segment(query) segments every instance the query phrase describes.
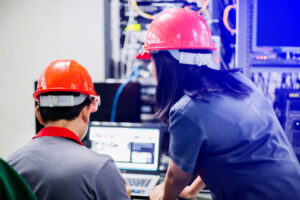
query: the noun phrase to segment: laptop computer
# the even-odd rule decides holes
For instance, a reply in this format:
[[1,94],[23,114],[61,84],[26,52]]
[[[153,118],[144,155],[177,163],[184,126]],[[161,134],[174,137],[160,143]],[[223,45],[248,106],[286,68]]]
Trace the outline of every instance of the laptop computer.
[[153,188],[158,182],[160,178],[159,173],[159,159],[160,141],[162,129],[161,125],[154,124],[132,123],[116,123],[102,122],[100,123],[91,123],[89,130],[89,138],[91,142],[91,149],[99,153],[110,155],[114,160],[122,175],[128,182],[130,186],[132,196],[148,196]]

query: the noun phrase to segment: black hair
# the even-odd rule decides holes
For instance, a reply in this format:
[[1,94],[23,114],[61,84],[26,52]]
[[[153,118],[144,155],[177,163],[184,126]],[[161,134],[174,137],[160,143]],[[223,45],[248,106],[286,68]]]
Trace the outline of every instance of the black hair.
[[[171,55],[168,51],[160,51],[151,55],[155,62],[157,79],[157,85],[155,97],[156,103],[156,115],[158,119],[167,124],[169,123],[169,112],[171,108],[183,95],[187,95],[192,98],[204,101],[208,103],[204,96],[214,96],[218,97],[221,95],[227,95],[239,99],[247,98],[253,90],[249,86],[233,77],[232,73],[239,71],[241,69],[225,70],[215,70],[211,69],[206,66],[201,66],[201,67],[194,65],[181,64],[175,59]],[[210,53],[201,50],[189,50],[188,52]]]
[[[42,118],[45,123],[57,121],[62,119],[70,121],[76,119],[74,118],[78,117],[82,109],[86,106],[91,104],[91,100],[87,97],[84,101],[84,102],[78,105],[70,107],[39,107],[41,115]],[[79,96],[80,94],[81,93],[73,92],[50,92],[48,93],[43,93],[42,96],[53,95],[68,95]]]

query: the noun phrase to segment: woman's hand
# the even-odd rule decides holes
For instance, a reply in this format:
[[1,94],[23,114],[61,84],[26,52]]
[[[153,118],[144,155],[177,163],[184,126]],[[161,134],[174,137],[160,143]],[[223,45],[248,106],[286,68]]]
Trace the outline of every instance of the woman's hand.
[[150,195],[149,199],[152,200],[160,200],[162,198],[164,187],[164,183],[157,185],[152,191],[150,194]]
[[186,199],[190,199],[196,197],[199,192],[206,186],[204,182],[203,181],[199,175],[193,182],[190,186],[186,186],[182,191],[179,196],[180,197]]

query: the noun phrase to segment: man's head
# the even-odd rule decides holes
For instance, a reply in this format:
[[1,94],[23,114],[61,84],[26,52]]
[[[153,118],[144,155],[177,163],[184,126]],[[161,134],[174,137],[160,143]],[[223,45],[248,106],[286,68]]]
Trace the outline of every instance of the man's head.
[[90,76],[85,68],[73,60],[58,60],[51,63],[43,72],[39,80],[36,92],[33,95],[34,99],[38,102],[38,106],[36,108],[36,114],[40,124],[66,126],[72,123],[70,122],[76,121],[77,131],[82,136],[81,132],[85,130],[89,121],[89,116],[91,112],[95,112],[97,110],[99,103],[99,98],[96,93]]
[[[40,99],[39,110],[44,123],[54,122],[60,120],[64,120],[71,121],[78,117],[81,111],[85,106],[89,106],[90,105],[92,101],[86,95],[79,94],[81,93],[69,92],[51,92],[47,93],[41,94]],[[61,100],[63,98],[78,99],[80,95],[82,95],[82,98],[78,105],[77,104],[73,106],[65,106],[55,107],[45,106],[45,101],[47,105],[47,103],[52,101],[56,98]]]

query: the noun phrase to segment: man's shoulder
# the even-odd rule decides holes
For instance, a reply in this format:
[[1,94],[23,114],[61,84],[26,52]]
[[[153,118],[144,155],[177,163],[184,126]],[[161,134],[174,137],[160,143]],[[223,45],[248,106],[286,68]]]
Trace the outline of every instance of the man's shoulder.
[[[49,166],[54,165],[59,166],[63,168],[75,169],[85,168],[97,171],[103,167],[106,163],[112,161],[112,158],[109,156],[104,154],[100,154],[84,146],[74,143],[59,141],[58,143],[57,140],[61,140],[60,138],[54,139],[40,138],[42,139],[37,138],[27,143],[11,155],[9,156],[7,161],[14,166],[18,165],[19,167],[34,166],[38,168],[42,169],[42,166]],[[55,163],[58,159],[61,163]],[[48,143],[46,144],[45,139]]]
[[109,155],[98,153],[90,149],[86,148],[83,148],[79,151],[78,152],[80,155],[77,156],[81,159],[81,163],[82,162],[86,161],[88,165],[89,162],[90,164],[97,163],[102,166],[109,162],[113,161],[111,157]]

